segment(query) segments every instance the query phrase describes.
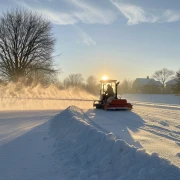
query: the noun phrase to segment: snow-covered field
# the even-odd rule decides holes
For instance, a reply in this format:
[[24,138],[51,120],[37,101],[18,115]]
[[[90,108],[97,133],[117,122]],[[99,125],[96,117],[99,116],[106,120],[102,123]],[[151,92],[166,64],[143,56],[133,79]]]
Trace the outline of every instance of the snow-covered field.
[[[39,98],[28,100],[23,99],[23,103],[18,99],[2,99],[0,105],[1,109],[0,114],[0,180],[60,180],[134,180],[150,180],[165,180],[169,179],[174,180],[178,180],[180,176],[180,105],[171,97],[163,95],[163,98],[157,95],[151,95],[151,102],[148,97],[137,95],[127,95],[128,100],[134,102],[134,109],[131,111],[108,111],[96,110],[92,108],[92,102],[74,101],[59,100],[59,101],[44,99],[42,102]],[[94,99],[89,94],[83,94],[84,99]],[[35,108],[41,109],[40,102],[44,105],[40,111]],[[49,103],[51,110],[43,110],[48,108]],[[66,109],[70,105],[77,105],[78,107],[72,106]],[[14,105],[19,103],[19,108]],[[16,110],[12,111],[14,106]],[[23,111],[18,109],[23,109],[27,109]],[[27,110],[29,106],[31,110]]]
[[171,94],[125,94],[120,96],[124,97],[122,98],[127,98],[129,101],[134,102],[144,102],[149,103],[153,104],[151,103],[165,104],[180,105],[180,96],[178,96]]

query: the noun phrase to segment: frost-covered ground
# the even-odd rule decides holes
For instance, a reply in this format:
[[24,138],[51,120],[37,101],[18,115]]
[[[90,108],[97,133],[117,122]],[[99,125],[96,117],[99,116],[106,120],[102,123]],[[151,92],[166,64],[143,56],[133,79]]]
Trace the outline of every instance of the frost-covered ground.
[[[138,100],[138,95],[134,99],[134,109],[131,111],[105,111],[92,109],[92,102],[70,101],[58,101],[55,103],[50,103],[50,109],[58,109],[58,110],[0,111],[0,180],[50,180],[48,179],[57,180],[61,179],[64,180],[127,180],[145,179],[160,180],[164,179],[179,180],[180,174],[180,105],[173,103],[160,102],[160,104],[154,102]],[[37,100],[39,102],[38,107],[40,107],[40,100],[38,99],[23,105],[19,102],[20,109],[27,109],[30,104],[31,109],[36,109]],[[6,109],[8,109],[8,103],[18,103],[18,98],[15,100],[9,99],[6,103]],[[48,100],[43,100],[46,108],[48,107]],[[71,107],[66,109],[68,105],[76,105],[80,107]],[[92,97],[86,94],[84,98],[91,99]],[[159,98],[156,95],[155,99]],[[24,104],[27,101],[23,100]]]

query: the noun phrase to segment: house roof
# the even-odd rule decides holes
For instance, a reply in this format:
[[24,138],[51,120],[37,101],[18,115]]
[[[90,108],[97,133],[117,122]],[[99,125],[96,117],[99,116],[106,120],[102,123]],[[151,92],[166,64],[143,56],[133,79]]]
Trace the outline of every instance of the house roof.
[[144,78],[137,78],[136,80],[139,84],[144,85],[148,84],[148,83],[150,79]]
[[150,84],[148,85],[162,85],[160,82],[150,78],[137,78],[134,83],[138,84],[142,86]]
[[163,84],[159,81],[157,81],[153,79],[151,79],[150,83],[153,84],[161,86]]
[[173,79],[169,81],[165,84],[168,85],[175,85],[177,83],[177,79]]

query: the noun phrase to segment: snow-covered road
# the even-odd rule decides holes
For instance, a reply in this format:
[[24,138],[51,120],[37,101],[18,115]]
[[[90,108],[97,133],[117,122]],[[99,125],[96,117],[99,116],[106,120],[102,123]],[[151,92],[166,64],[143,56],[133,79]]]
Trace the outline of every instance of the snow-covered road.
[[118,137],[123,139],[128,142],[128,143],[137,147],[146,149],[147,152],[152,153],[157,153],[164,158],[168,159],[172,162],[180,167],[180,155],[179,157],[180,151],[180,106],[175,107],[154,105],[142,104],[135,104],[133,111],[113,111],[115,112],[109,111],[95,110],[90,110],[86,111],[86,115],[95,123],[102,128],[117,135]]
[[57,170],[54,166],[54,162],[51,160],[53,151],[54,152],[52,139],[48,140],[49,128],[49,119],[55,114],[60,111],[6,111],[4,112],[0,112],[0,180],[50,180],[48,179],[58,180],[60,179],[65,180],[62,173],[60,169]]
[[51,111],[53,110],[49,111],[0,111],[0,146],[9,142],[19,137],[36,127],[48,121],[52,116],[58,112],[57,110],[55,111]]

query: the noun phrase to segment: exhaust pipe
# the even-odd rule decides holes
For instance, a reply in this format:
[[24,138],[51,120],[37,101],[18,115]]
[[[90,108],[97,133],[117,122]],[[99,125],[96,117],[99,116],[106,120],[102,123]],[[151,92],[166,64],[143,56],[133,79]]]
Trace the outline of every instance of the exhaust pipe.
[[117,86],[118,86],[120,82],[117,82],[115,88],[115,99],[119,99],[117,97]]

